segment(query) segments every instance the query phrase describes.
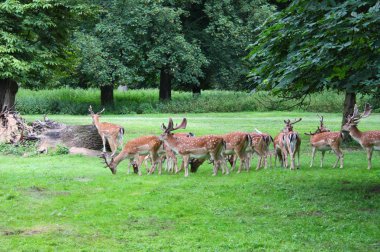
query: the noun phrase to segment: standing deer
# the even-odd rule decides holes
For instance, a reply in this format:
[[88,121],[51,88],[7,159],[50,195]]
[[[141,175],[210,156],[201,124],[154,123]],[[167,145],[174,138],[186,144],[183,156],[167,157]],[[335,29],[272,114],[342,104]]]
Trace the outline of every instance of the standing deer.
[[163,125],[164,132],[160,135],[160,139],[164,141],[174,152],[182,156],[184,162],[185,174],[186,178],[189,174],[188,169],[190,158],[205,159],[211,158],[214,164],[213,175],[216,175],[219,167],[222,166],[222,170],[224,174],[224,167],[226,168],[226,172],[228,175],[229,171],[225,161],[222,153],[225,148],[225,143],[222,137],[210,135],[205,136],[201,137],[177,138],[173,135],[172,131],[179,129],[185,129],[187,124],[186,118],[183,119],[182,123],[178,126],[174,127],[173,122],[171,118],[169,118],[169,122],[167,127]]
[[[267,168],[268,164],[269,148],[270,144],[274,141],[272,137],[268,134],[267,133],[263,133],[255,129],[257,133],[249,133],[250,136],[252,140],[251,139],[251,144],[246,151],[250,152],[251,157],[254,153],[255,153],[259,156],[257,164],[256,169],[257,170],[258,170],[262,167],[263,167]],[[251,160],[250,156],[249,160]]]
[[110,146],[112,153],[112,157],[114,156],[117,150],[118,146],[122,145],[123,142],[124,128],[118,125],[110,123],[104,122],[99,122],[100,115],[104,112],[104,108],[100,112],[94,113],[92,109],[92,108],[91,104],[89,107],[89,111],[92,118],[93,124],[97,128],[98,132],[102,139],[103,145],[103,153],[107,152],[106,151],[106,140],[107,140]]
[[315,156],[316,150],[320,150],[322,154],[320,167],[323,167],[323,163],[325,152],[329,150],[333,150],[337,157],[337,160],[333,167],[334,169],[337,165],[340,159],[340,168],[343,168],[343,160],[344,156],[340,147],[342,142],[343,138],[342,132],[330,132],[330,130],[324,126],[323,120],[323,116],[318,115],[320,119],[320,125],[314,133],[304,133],[311,136],[310,141],[312,148],[312,157],[310,167],[312,167]]
[[157,164],[159,160],[158,150],[159,150],[162,144],[158,136],[144,136],[142,137],[136,138],[127,142],[122,150],[114,159],[112,156],[110,162],[104,153],[102,157],[105,161],[106,164],[110,169],[113,174],[116,174],[118,164],[125,159],[129,158],[134,167],[137,167],[139,176],[141,176],[141,164],[144,160],[144,158],[139,157],[149,155],[152,161],[152,166],[150,170],[154,170],[154,169]]
[[380,150],[380,130],[361,132],[357,127],[357,126],[362,118],[366,118],[370,115],[372,111],[372,107],[367,103],[362,114],[359,114],[358,106],[355,105],[353,114],[347,116],[347,122],[343,125],[342,130],[349,132],[350,136],[362,146],[367,152],[368,165],[368,169],[371,169],[372,166],[371,161],[373,150]]
[[293,130],[293,125],[298,122],[302,120],[302,117],[292,122],[289,120],[284,120],[285,126],[282,132],[277,135],[274,140],[274,144],[276,153],[276,159],[281,157],[282,167],[284,164],[287,169],[288,165],[288,155],[290,155],[291,160],[291,164],[290,169],[294,171],[295,165],[295,158],[296,152],[298,157],[297,168],[299,168],[300,164],[299,159],[300,151],[301,139],[298,133]]
[[238,171],[239,174],[241,171],[241,169],[245,167],[246,170],[249,171],[249,158],[247,150],[247,147],[251,145],[252,140],[249,134],[248,133],[238,132],[233,132],[223,135],[222,136],[222,137],[226,143],[226,148],[223,153],[225,155],[231,155],[233,156],[232,161],[232,166],[231,170],[234,170],[237,162],[237,158],[239,158],[241,162]]

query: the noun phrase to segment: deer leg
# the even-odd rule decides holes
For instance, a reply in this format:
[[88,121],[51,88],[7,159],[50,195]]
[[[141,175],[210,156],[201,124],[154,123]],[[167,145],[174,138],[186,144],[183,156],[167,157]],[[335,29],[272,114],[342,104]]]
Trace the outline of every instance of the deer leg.
[[291,161],[291,169],[294,170],[295,168],[295,152],[291,152],[293,153],[290,153]]
[[371,169],[371,161],[373,150],[373,148],[371,147],[367,148],[366,147],[367,153],[368,165],[368,169]]
[[105,148],[106,144],[106,139],[103,133],[102,137],[103,149],[103,153],[107,152],[106,151],[106,146]]
[[344,155],[340,148],[338,148],[338,149],[340,156],[340,168],[342,169],[344,165]]
[[322,169],[323,165],[323,162],[325,154],[325,151],[322,151],[321,162],[320,166]]
[[185,155],[184,157],[183,155],[183,160],[185,171],[185,177],[188,177],[189,173],[188,171],[189,161],[189,155]]
[[[332,148],[332,149],[337,157],[337,159],[334,165],[333,164],[333,168],[336,168],[338,163],[341,158],[342,153],[341,152],[340,150],[336,148]],[[342,168],[342,167],[343,166],[339,167]]]
[[300,167],[300,151],[298,148],[297,153],[297,169],[301,168]]
[[262,161],[262,157],[260,154],[257,162],[256,170],[259,170],[261,166]]
[[312,155],[311,159],[310,168],[314,165],[313,164],[316,152],[316,147],[313,146],[312,149]]

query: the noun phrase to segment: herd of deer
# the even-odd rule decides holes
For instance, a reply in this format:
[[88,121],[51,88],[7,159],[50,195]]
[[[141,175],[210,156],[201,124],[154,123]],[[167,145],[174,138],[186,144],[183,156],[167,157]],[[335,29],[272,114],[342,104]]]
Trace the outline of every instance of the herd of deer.
[[[140,176],[144,161],[151,160],[151,167],[147,170],[148,174],[153,173],[158,165],[160,175],[162,171],[162,164],[166,159],[168,171],[177,172],[184,168],[186,177],[189,173],[189,165],[198,166],[208,159],[213,163],[213,175],[216,175],[220,167],[223,174],[228,174],[229,170],[226,159],[231,165],[231,170],[235,169],[238,159],[240,159],[240,165],[238,169],[238,174],[243,169],[249,171],[253,154],[257,154],[259,158],[256,169],[268,166],[268,159],[274,154],[276,163],[278,158],[282,167],[288,167],[288,157],[290,157],[290,169],[294,171],[296,153],[298,158],[297,167],[301,166],[299,162],[301,139],[298,133],[293,130],[293,125],[303,119],[300,118],[294,121],[284,120],[285,127],[274,139],[268,134],[258,131],[254,133],[234,132],[223,135],[209,135],[196,137],[191,133],[173,133],[173,131],[186,128],[187,122],[185,117],[179,126],[174,126],[173,120],[169,118],[168,126],[162,124],[161,128],[163,132],[159,137],[154,135],[138,137],[127,142],[121,152],[115,156],[118,147],[122,142],[124,131],[122,127],[114,124],[98,122],[100,115],[105,109],[95,114],[90,106],[89,111],[103,142],[103,153],[102,157],[112,173],[116,174],[118,164],[125,159],[130,159],[129,173],[131,164]],[[371,169],[371,159],[373,150],[380,150],[380,131],[373,131],[361,132],[357,127],[360,119],[368,117],[373,109],[367,103],[363,113],[359,114],[358,108],[355,104],[354,113],[348,116],[345,124],[340,132],[332,132],[323,125],[323,116],[320,116],[320,125],[314,133],[304,133],[311,136],[310,141],[312,148],[312,157],[310,166],[312,168],[316,150],[322,151],[321,168],[323,164],[323,160],[326,151],[331,150],[336,154],[337,158],[334,169],[340,160],[340,168],[343,168],[343,154],[340,148],[343,136],[342,131],[346,131],[367,151],[368,169]],[[108,141],[112,152],[111,156],[106,155],[106,141]],[[176,155],[180,155],[183,161],[179,170],[178,168]],[[274,153],[269,148],[272,141],[274,146]]]

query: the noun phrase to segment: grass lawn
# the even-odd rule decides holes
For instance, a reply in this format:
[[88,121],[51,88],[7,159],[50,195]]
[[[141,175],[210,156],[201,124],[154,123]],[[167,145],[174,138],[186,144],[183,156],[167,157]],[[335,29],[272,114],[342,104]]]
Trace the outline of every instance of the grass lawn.
[[[160,250],[179,251],[224,251],[228,250],[245,251],[267,250],[272,251],[380,251],[380,153],[373,153],[373,170],[367,170],[366,154],[363,150],[345,151],[345,169],[331,169],[336,156],[327,152],[324,169],[319,167],[320,152],[316,157],[315,167],[309,169],[310,151],[309,139],[303,133],[315,130],[319,120],[314,113],[270,112],[265,113],[222,113],[175,115],[173,121],[179,123],[182,116],[188,117],[188,130],[198,135],[219,134],[234,131],[251,131],[255,128],[274,135],[283,128],[283,119],[301,117],[303,121],[295,125],[295,129],[302,134],[301,169],[296,171],[275,168],[239,174],[211,176],[212,168],[210,164],[202,165],[198,172],[186,178],[181,174],[146,175],[140,176],[126,174],[127,161],[121,163],[115,176],[105,169],[98,158],[64,155],[42,155],[29,157],[9,156],[0,156],[0,251],[34,251],[38,250],[77,251],[156,251]],[[167,121],[168,115],[148,115],[104,116],[101,120],[121,124],[126,128],[126,140],[142,135],[160,134],[160,124]],[[89,124],[92,120],[87,116],[50,116],[50,118],[68,124]],[[358,125],[361,130],[380,129],[380,114],[373,114]],[[332,130],[339,130],[341,114],[325,114],[325,124]],[[30,121],[39,116],[25,116]]]

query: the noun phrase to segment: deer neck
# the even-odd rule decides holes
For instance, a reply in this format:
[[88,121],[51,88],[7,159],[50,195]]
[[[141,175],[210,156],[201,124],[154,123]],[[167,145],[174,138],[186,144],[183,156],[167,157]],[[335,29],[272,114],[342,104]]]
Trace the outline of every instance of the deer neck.
[[100,125],[99,118],[93,118],[93,123],[97,129],[98,131],[100,129]]
[[174,152],[178,154],[178,146],[180,142],[172,135],[168,135],[167,139],[163,141],[174,151]]
[[360,143],[361,143],[361,139],[362,133],[357,127],[358,126],[352,126],[349,132],[349,133],[354,140]]

